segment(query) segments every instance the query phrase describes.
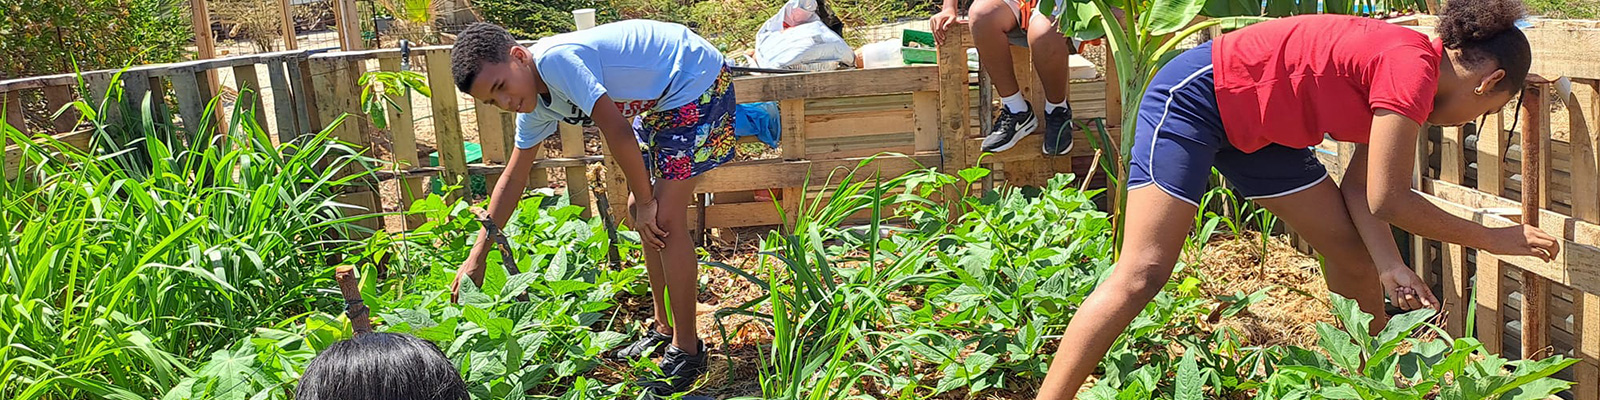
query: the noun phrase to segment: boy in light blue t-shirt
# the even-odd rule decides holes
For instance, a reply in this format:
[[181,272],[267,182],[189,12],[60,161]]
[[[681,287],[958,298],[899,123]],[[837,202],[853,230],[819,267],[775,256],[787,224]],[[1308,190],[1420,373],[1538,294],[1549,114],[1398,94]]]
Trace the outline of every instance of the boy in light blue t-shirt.
[[[533,147],[556,131],[559,122],[579,123],[592,121],[600,130],[628,185],[631,224],[641,235],[653,297],[655,324],[636,342],[617,352],[616,357],[630,360],[667,344],[661,367],[663,375],[643,382],[650,393],[663,396],[687,390],[706,368],[705,348],[696,332],[698,262],[687,224],[687,209],[692,202],[697,176],[731,159],[735,142],[733,127],[735,100],[724,58],[711,44],[682,25],[646,20],[632,20],[598,26],[588,30],[546,37],[531,47],[520,47],[506,30],[493,24],[475,23],[460,34],[452,51],[452,70],[458,89],[488,104],[518,113],[515,146],[508,165],[491,194],[489,212],[495,224],[505,224],[522,192],[536,154]],[[458,271],[453,292],[465,276],[481,285],[489,241],[482,231],[468,259]],[[670,292],[673,318],[669,320],[663,291]]]

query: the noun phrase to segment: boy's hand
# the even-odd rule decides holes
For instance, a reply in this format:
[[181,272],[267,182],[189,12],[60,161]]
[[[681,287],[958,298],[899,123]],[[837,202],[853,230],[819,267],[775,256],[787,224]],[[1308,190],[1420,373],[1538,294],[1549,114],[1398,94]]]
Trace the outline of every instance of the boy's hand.
[[930,28],[935,37],[937,43],[943,43],[944,39],[944,35],[949,26],[957,22],[958,19],[956,11],[952,8],[945,8],[930,18]]
[[663,238],[667,236],[667,232],[661,229],[656,222],[657,210],[657,203],[653,198],[641,203],[636,202],[636,197],[630,194],[629,199],[629,207],[631,211],[635,228],[640,234],[641,240],[649,249],[658,250],[664,247]]
[[1554,237],[1536,227],[1524,225],[1497,228],[1493,230],[1496,240],[1491,242],[1493,246],[1483,249],[1493,254],[1504,255],[1517,255],[1538,257],[1547,262],[1552,261],[1559,252],[1559,241]]
[[450,285],[452,303],[458,303],[461,283],[466,279],[471,279],[475,282],[481,282],[485,263],[482,257],[473,257],[469,256],[467,261],[464,262],[458,270],[453,281]]
[[1440,308],[1440,303],[1422,279],[1412,270],[1402,263],[1393,265],[1378,265],[1380,283],[1393,304],[1404,310],[1414,310],[1426,307],[1436,309]]

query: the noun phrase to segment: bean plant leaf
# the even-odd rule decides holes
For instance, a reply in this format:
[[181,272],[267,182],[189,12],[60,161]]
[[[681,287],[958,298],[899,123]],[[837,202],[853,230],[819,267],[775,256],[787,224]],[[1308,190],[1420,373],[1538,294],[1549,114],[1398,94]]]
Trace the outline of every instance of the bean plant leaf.
[[1319,335],[1318,344],[1325,350],[1336,365],[1348,371],[1354,371],[1358,369],[1361,363],[1361,352],[1346,332],[1340,330],[1326,323],[1318,322],[1315,327]]
[[1195,357],[1195,350],[1191,348],[1186,351],[1177,368],[1176,377],[1176,383],[1173,396],[1175,400],[1203,400],[1203,392],[1204,378],[1199,369]]

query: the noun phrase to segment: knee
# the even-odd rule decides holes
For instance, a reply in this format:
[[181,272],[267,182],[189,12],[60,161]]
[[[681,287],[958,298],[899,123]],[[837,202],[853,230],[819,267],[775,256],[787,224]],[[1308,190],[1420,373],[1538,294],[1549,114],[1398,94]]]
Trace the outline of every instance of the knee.
[[1108,280],[1105,284],[1113,285],[1113,289],[1121,291],[1127,296],[1137,300],[1148,301],[1156,296],[1162,289],[1170,278],[1173,270],[1173,264],[1150,260],[1125,259],[1118,262],[1112,279]]
[[657,226],[669,232],[675,231],[677,227],[686,227],[688,222],[686,209],[680,208],[663,208],[658,206],[656,220]]
[[969,11],[970,23],[974,32],[993,32],[1002,33],[1010,27],[1014,17],[1010,8],[1001,0],[976,0]]

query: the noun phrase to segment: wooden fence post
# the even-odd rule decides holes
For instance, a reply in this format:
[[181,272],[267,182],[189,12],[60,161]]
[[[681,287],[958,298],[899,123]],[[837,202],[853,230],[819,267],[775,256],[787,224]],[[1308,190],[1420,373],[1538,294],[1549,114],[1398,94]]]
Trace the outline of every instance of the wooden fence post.
[[[399,169],[409,170],[421,167],[420,158],[417,150],[415,132],[415,119],[411,95],[408,90],[398,101],[401,110],[393,111],[388,115],[394,161],[399,164]],[[400,179],[399,189],[401,198],[398,206],[401,211],[408,211],[416,200],[427,197],[424,178],[405,176]],[[384,57],[379,59],[380,69],[384,71],[400,71],[401,59],[397,57]],[[405,216],[404,225],[407,230],[412,230],[426,223],[426,216],[418,214]]]
[[[1587,113],[1576,96],[1570,98],[1567,107],[1572,125],[1570,140],[1574,147],[1572,174],[1574,189],[1574,216],[1588,223],[1600,223],[1600,196],[1596,196],[1600,191],[1596,186],[1600,180],[1600,161],[1595,157],[1600,146],[1600,129],[1595,128],[1600,122],[1600,80],[1590,80],[1588,84],[1590,91],[1590,102]],[[1580,290],[1574,326],[1580,332],[1576,346],[1577,357],[1585,360],[1576,366],[1577,384],[1573,389],[1577,400],[1600,400],[1600,294]]]
[[[587,176],[587,169],[586,164],[565,168],[567,193],[572,204],[583,207],[583,217],[590,217],[594,216],[591,204],[590,185]],[[583,158],[586,154],[583,127],[577,125],[561,123],[558,128],[561,138],[563,158]]]
[[[1548,109],[1544,105],[1545,86],[1533,83],[1522,92],[1523,120],[1520,137],[1522,154],[1521,166],[1522,174],[1521,204],[1522,208],[1522,223],[1531,226],[1538,226],[1545,191],[1544,166],[1547,136],[1542,134],[1548,122],[1547,115]],[[1546,279],[1534,272],[1522,270],[1523,300],[1521,314],[1522,323],[1521,338],[1521,358],[1526,359],[1538,359],[1549,342],[1546,332],[1548,324],[1549,283]]]
[[[783,134],[780,140],[783,160],[798,160],[805,159],[807,155],[807,147],[806,110],[805,99],[790,99],[779,102],[780,114],[780,120]],[[781,190],[782,204],[786,217],[783,225],[791,231],[796,227],[804,212],[806,187],[786,187]],[[822,173],[816,170],[809,173]]]
[[[962,23],[951,24],[946,33],[945,40],[937,46],[937,63],[939,71],[939,127],[941,142],[941,171],[948,174],[973,166],[966,153],[966,142],[969,128],[968,117],[970,102],[968,87],[969,74],[965,49],[963,45],[969,33],[969,25]],[[943,200],[949,206],[950,220],[956,220],[963,212],[960,202],[961,189],[953,186],[945,191]]]
[[[1474,281],[1476,292],[1476,336],[1488,352],[1499,353],[1503,350],[1503,333],[1505,328],[1503,298],[1505,294],[1501,289],[1502,263],[1496,256],[1480,250],[1476,255],[1476,271]],[[1503,177],[1502,171],[1506,133],[1503,122],[1504,115],[1498,111],[1488,118],[1487,126],[1480,127],[1476,146],[1478,171],[1477,186],[1480,191],[1496,196],[1503,195]]]
[[[451,73],[449,49],[437,49],[425,51],[429,87],[433,90],[431,100],[435,132],[440,162],[446,169],[441,175],[446,185],[462,185],[467,175],[456,88]],[[448,198],[452,201],[460,198],[464,192],[458,189],[450,192]]]

